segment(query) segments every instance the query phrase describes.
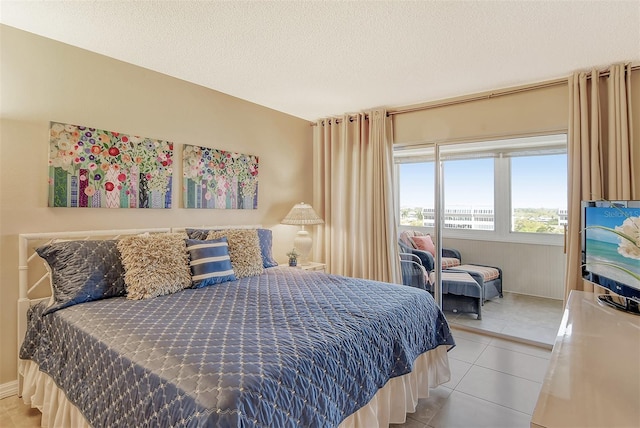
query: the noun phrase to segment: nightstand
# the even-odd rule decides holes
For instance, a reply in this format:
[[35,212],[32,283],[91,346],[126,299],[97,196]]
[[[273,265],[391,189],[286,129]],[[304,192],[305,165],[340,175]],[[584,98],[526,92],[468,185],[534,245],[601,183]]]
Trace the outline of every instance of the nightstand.
[[298,265],[294,268],[311,271],[319,271],[324,272],[326,267],[326,263],[309,262],[309,264],[305,265]]

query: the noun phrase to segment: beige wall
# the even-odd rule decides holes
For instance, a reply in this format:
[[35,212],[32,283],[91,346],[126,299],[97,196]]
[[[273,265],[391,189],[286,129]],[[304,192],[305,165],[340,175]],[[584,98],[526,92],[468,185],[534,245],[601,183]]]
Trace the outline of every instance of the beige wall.
[[443,246],[447,248],[454,248],[461,252],[463,263],[497,266],[502,268],[503,290],[514,293],[559,300],[563,300],[565,292],[564,283],[565,258],[562,246],[541,245],[522,243],[470,240],[472,239],[455,239],[449,238],[444,240]]
[[[408,113],[397,114],[393,116],[394,136],[394,144],[435,143],[482,140],[505,137],[563,131],[568,130],[569,95],[567,83],[554,86],[520,92],[508,95],[492,97],[476,101],[426,109]],[[636,170],[640,170],[640,119],[640,78],[640,69],[632,73],[631,81],[632,95],[634,150],[634,164]],[[431,104],[440,104],[438,102],[423,104],[427,107]],[[640,173],[635,179],[640,184]],[[606,123],[606,112],[603,112],[603,119]]]
[[[284,262],[297,228],[278,224],[295,202],[312,199],[312,129],[306,121],[183,81],[5,26],[0,26],[1,54],[0,85],[0,255],[0,385],[16,380],[16,303],[18,296],[17,233],[48,231],[260,223],[274,230],[274,251],[277,259]],[[166,140],[174,142],[176,166],[174,173],[172,209],[80,209],[47,207],[47,183],[48,127],[52,120]],[[191,144],[258,155],[260,160],[258,210],[189,210],[181,208],[181,144]]]

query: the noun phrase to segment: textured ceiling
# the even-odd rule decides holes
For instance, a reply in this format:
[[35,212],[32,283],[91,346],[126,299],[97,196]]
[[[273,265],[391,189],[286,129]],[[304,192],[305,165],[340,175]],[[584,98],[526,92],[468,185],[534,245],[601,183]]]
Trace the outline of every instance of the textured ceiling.
[[199,1],[14,1],[0,0],[1,23],[166,74],[302,118],[311,120],[381,106],[396,107],[568,76],[573,71],[606,66],[618,62],[640,63],[640,1],[373,1]]

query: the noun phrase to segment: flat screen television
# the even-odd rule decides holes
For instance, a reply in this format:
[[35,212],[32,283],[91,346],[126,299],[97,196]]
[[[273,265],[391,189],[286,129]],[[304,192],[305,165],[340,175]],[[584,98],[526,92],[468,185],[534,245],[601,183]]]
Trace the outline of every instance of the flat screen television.
[[640,314],[640,201],[582,201],[582,227],[581,231],[582,243],[582,268],[583,278],[612,292],[598,296],[599,301],[619,309],[634,313]]

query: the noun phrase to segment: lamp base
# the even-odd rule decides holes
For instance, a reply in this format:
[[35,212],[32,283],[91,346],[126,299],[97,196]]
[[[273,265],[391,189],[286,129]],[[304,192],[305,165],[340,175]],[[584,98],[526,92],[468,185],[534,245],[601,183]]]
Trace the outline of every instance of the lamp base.
[[296,238],[294,240],[294,247],[299,254],[299,265],[308,265],[309,262],[308,258],[311,251],[312,245],[312,239],[307,231],[303,229],[297,232]]

